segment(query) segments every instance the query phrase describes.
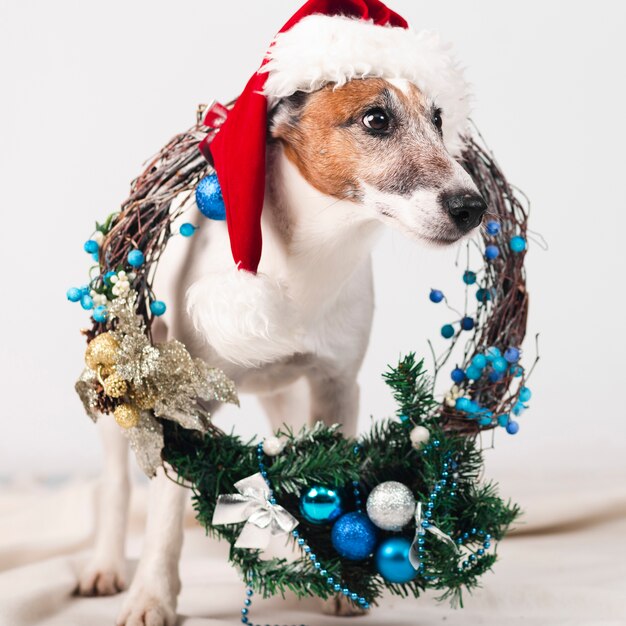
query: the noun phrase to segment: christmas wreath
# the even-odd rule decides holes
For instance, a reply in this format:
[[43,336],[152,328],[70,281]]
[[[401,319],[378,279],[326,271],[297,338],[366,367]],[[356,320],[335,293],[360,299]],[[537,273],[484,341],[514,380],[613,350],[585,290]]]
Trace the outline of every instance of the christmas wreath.
[[[281,29],[287,52],[280,56],[275,45],[238,100],[238,110],[216,104],[199,108],[195,126],[175,137],[147,164],[120,210],[106,217],[83,247],[94,259],[88,284],[68,290],[67,297],[92,313],[84,369],[75,387],[92,419],[111,413],[128,436],[142,469],[150,476],[164,463],[169,475],[192,489],[197,517],[208,533],[231,543],[230,560],[239,568],[248,586],[241,619],[251,625],[249,613],[253,592],[269,595],[290,590],[300,596],[341,594],[365,610],[386,590],[402,596],[417,596],[429,587],[460,603],[463,589],[472,589],[495,561],[497,544],[519,513],[518,507],[499,498],[495,485],[481,481],[481,433],[499,426],[514,436],[531,395],[527,382],[530,372],[520,363],[528,310],[524,263],[527,246],[527,208],[522,196],[508,182],[482,140],[459,132],[467,104],[451,86],[464,86],[461,76],[436,37],[409,32],[405,20],[376,0],[325,3],[311,0]],[[237,212],[229,200],[229,230],[239,218],[250,245],[234,256],[239,268],[254,273],[258,267],[268,101],[260,99],[262,92],[274,99],[369,75],[385,76],[389,73],[417,83],[424,78],[449,108],[442,139],[471,177],[490,208],[480,240],[467,242],[466,264],[458,272],[465,286],[465,304],[457,309],[438,288],[429,292],[432,303],[445,303],[450,317],[439,330],[449,346],[433,359],[430,376],[423,361],[410,353],[384,375],[398,404],[397,417],[373,424],[370,431],[355,439],[343,435],[338,427],[319,423],[298,433],[285,429],[259,442],[249,442],[220,430],[211,420],[211,408],[218,402],[238,402],[234,384],[221,371],[192,356],[180,341],[157,342],[152,333],[153,322],[167,310],[152,288],[159,261],[171,237],[192,238],[204,219],[225,220],[224,194],[236,187]],[[331,44],[347,28],[360,45],[358,72],[351,56],[326,63]],[[298,558],[271,557],[265,548],[276,539],[290,540],[301,553]],[[297,31],[315,39],[322,23],[329,32],[328,49],[297,40],[294,24],[305,25]],[[400,57],[380,60],[381,37],[392,36]],[[249,158],[241,170],[226,167],[243,146]],[[441,374],[452,377],[449,389],[440,398]],[[213,153],[219,156],[219,177],[211,164]],[[307,60],[293,54],[294,46]],[[369,57],[378,68],[362,61]]]
[[[222,372],[191,356],[181,342],[153,343],[151,324],[166,309],[151,288],[161,254],[171,236],[191,237],[204,219],[223,219],[223,203],[213,169],[198,153],[198,144],[216,131],[205,126],[199,113],[197,124],[168,143],[132,184],[131,193],[119,212],[109,215],[83,247],[96,261],[86,286],[68,289],[67,297],[92,313],[92,327],[84,332],[88,340],[85,369],[76,386],[90,416],[112,413],[128,436],[142,468],[150,476],[163,461],[180,483],[190,486],[198,518],[209,534],[230,542],[230,560],[240,569],[248,586],[243,615],[246,624],[253,591],[271,595],[291,590],[300,596],[343,594],[361,607],[368,608],[386,588],[393,594],[417,596],[428,587],[442,591],[441,597],[460,601],[462,589],[472,589],[496,560],[496,546],[518,514],[518,507],[499,498],[495,485],[480,482],[482,462],[479,433],[500,426],[513,435],[519,430],[517,418],[526,408],[531,395],[526,383],[529,374],[520,361],[528,308],[525,273],[527,211],[491,155],[474,138],[467,139],[462,161],[491,208],[481,241],[466,243],[468,264],[460,274],[466,290],[466,307],[440,329],[450,346],[435,359],[430,377],[423,362],[410,353],[384,375],[398,404],[397,418],[377,423],[359,439],[346,438],[336,426],[317,425],[297,433],[286,430],[255,444],[221,431],[210,421],[209,401],[238,402],[234,386]],[[290,536],[301,551],[301,559],[263,558],[263,549],[273,535]],[[435,385],[458,342],[464,346],[459,364],[448,369],[453,385],[440,401],[435,397]],[[199,210],[197,224],[183,223],[175,233],[171,225],[194,203]],[[433,288],[429,295],[431,302],[450,304],[442,292]],[[483,267],[469,265],[479,256]],[[228,110],[212,105],[213,113]]]

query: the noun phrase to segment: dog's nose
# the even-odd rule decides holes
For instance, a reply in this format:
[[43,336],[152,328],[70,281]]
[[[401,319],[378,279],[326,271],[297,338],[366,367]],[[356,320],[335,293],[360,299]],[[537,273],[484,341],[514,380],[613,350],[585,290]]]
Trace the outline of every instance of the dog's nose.
[[461,231],[466,232],[476,227],[481,221],[482,217],[486,211],[487,206],[481,195],[466,193],[464,194],[454,194],[446,195],[443,199],[443,203],[456,225]]

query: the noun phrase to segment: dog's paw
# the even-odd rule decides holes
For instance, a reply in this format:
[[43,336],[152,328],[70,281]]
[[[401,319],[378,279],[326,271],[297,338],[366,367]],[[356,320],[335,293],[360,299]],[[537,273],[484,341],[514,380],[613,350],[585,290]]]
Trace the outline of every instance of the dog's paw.
[[88,565],[79,577],[78,586],[76,591],[79,595],[86,596],[107,596],[116,594],[122,591],[126,588],[126,584],[125,565],[123,561],[118,563],[94,561]]
[[116,622],[117,626],[174,626],[176,622],[176,601],[166,594],[154,593],[143,586],[130,591]]
[[323,613],[329,615],[347,617],[352,617],[365,615],[367,611],[357,606],[351,601],[347,599],[344,595],[338,594],[324,601],[323,602],[322,609]]

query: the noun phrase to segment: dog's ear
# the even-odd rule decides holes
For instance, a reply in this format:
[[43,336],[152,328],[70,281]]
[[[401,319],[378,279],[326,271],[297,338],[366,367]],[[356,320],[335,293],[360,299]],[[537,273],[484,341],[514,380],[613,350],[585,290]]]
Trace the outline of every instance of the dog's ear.
[[298,91],[288,97],[281,99],[278,104],[270,112],[269,131],[270,138],[281,139],[288,141],[298,127],[301,116],[310,94],[302,91]]

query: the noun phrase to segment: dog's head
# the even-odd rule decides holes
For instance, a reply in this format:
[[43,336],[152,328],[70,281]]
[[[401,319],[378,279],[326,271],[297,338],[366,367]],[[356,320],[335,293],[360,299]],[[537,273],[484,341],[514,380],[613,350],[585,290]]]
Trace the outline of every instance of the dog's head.
[[443,111],[414,85],[406,81],[391,81],[380,78],[350,80],[339,88],[331,84],[311,94],[299,92],[278,104],[271,126],[271,136],[283,143],[286,155],[298,168],[303,177],[318,190],[333,197],[357,203],[365,218],[374,218],[393,225],[416,239],[442,245],[456,241],[479,225],[487,206],[469,175],[444,147],[442,128]]

